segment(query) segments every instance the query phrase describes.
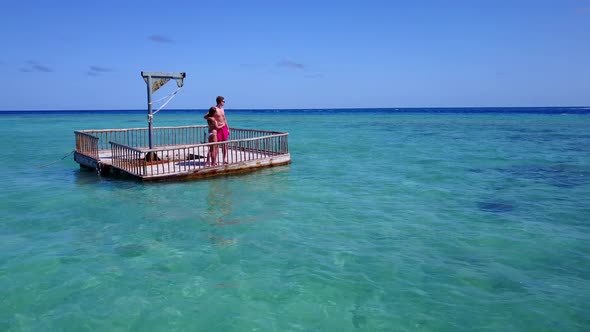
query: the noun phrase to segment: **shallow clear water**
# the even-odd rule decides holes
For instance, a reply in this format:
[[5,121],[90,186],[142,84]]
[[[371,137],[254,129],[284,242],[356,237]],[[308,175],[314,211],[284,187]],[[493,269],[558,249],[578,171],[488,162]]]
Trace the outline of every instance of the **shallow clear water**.
[[[272,331],[584,331],[590,327],[590,115],[346,112],[229,112],[230,126],[288,131],[292,165],[247,174],[188,182],[150,184],[100,177],[93,172],[80,170],[71,157],[59,160],[74,148],[74,129],[145,127],[144,114],[0,114],[1,141],[0,244],[0,330],[5,330]],[[201,122],[200,113],[161,113],[156,118],[156,125],[184,125]]]

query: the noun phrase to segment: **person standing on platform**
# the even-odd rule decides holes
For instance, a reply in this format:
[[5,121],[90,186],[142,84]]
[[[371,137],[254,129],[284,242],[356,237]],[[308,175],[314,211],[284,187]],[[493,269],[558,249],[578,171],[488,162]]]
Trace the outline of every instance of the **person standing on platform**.
[[[217,96],[216,101],[217,105],[215,106],[217,110],[214,116],[215,119],[218,124],[223,125],[220,129],[217,130],[217,142],[223,142],[229,139],[230,132],[224,109],[225,102],[225,98],[222,96]],[[223,161],[224,165],[228,163],[227,148],[227,144],[222,144]]]
[[[214,116],[217,111],[217,107],[211,107],[205,117],[207,121],[209,134],[208,135],[208,142],[213,143],[217,142],[217,131],[223,127],[217,123]],[[218,166],[217,162],[218,160],[218,145],[214,144],[209,146],[209,151],[207,155],[207,160],[205,166]]]

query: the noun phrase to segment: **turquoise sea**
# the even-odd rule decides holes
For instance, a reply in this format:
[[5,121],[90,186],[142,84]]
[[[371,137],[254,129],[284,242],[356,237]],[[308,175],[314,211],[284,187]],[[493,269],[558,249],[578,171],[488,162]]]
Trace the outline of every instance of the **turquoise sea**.
[[[288,131],[292,164],[241,175],[186,182],[146,184],[128,180],[99,177],[95,172],[81,170],[71,156],[60,160],[74,149],[74,130],[146,126],[145,112],[0,113],[0,183],[0,331],[589,331],[590,326],[590,113],[557,109],[549,111],[428,109],[424,110],[354,110],[226,111],[231,127]],[[157,126],[202,123],[202,111],[163,111],[154,118]]]

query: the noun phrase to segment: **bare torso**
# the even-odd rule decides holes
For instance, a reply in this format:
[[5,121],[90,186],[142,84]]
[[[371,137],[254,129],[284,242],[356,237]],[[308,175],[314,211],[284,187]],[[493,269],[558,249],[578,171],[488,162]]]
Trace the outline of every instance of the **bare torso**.
[[217,111],[216,112],[214,116],[215,119],[219,126],[223,126],[227,125],[226,119],[224,111],[224,108],[219,106],[216,106]]

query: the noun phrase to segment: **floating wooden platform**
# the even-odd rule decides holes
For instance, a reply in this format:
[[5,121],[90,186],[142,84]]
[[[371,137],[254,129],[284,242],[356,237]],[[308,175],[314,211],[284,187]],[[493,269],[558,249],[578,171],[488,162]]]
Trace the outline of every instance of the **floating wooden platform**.
[[[147,128],[88,130],[76,131],[76,150],[73,159],[84,167],[95,169],[106,175],[111,174],[124,174],[143,181],[196,179],[206,177],[251,171],[263,168],[289,164],[291,160],[288,150],[288,133],[270,131],[232,128],[231,133],[232,140],[220,143],[205,143],[207,126],[185,126],[183,127],[157,127],[153,129],[154,149],[147,148]],[[206,156],[215,148],[218,152],[217,165],[208,165]],[[223,163],[223,154],[224,146],[227,150],[227,163]]]

